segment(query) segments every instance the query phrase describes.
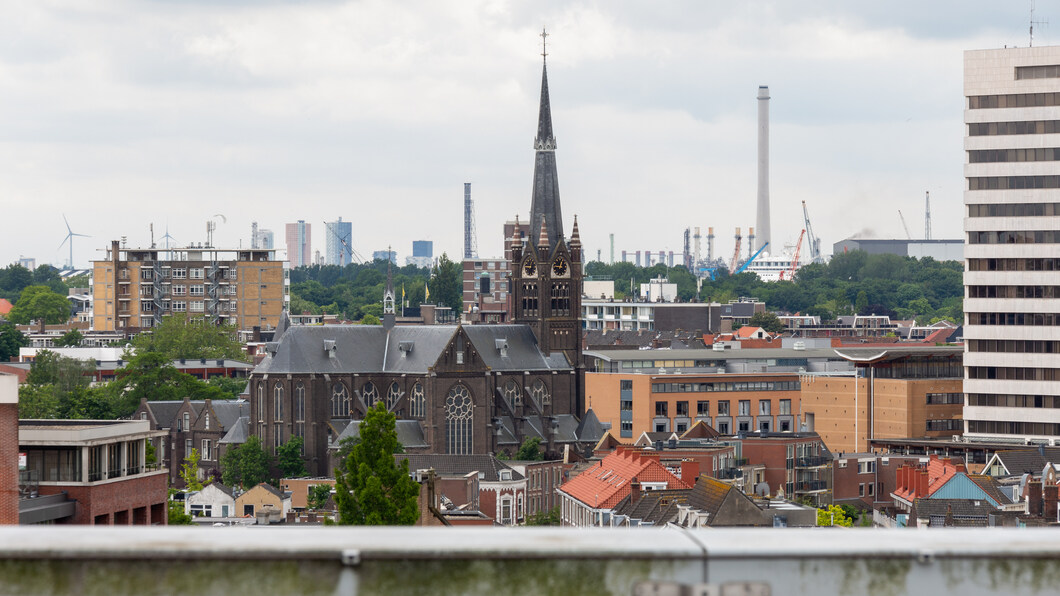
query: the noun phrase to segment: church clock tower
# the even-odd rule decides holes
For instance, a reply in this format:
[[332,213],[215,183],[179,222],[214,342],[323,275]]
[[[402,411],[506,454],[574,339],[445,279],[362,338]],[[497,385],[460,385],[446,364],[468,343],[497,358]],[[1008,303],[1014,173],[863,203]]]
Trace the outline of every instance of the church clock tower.
[[[569,242],[564,238],[555,154],[556,142],[553,132],[547,78],[547,62],[543,66],[538,129],[534,143],[535,159],[529,238],[522,238],[517,230],[512,242],[510,272],[513,318],[515,322],[529,325],[533,329],[543,353],[562,352],[575,367],[581,366],[581,337],[580,306],[583,282],[582,249],[576,218]],[[542,32],[543,40],[548,33]]]

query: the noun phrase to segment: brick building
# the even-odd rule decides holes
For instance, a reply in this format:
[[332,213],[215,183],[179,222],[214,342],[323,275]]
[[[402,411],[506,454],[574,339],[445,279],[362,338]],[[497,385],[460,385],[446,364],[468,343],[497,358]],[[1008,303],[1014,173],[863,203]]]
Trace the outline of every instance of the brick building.
[[113,241],[105,260],[93,262],[92,284],[93,296],[93,329],[100,331],[131,330],[159,326],[163,316],[173,313],[205,316],[209,321],[230,324],[240,329],[275,327],[289,303],[289,283],[287,262],[276,260],[274,249],[223,249],[212,247],[192,247],[168,249],[119,247],[119,241]]
[[821,437],[814,433],[802,432],[798,433],[753,433],[739,438],[742,456],[751,463],[764,465],[763,479],[768,485],[768,494],[778,494],[782,489],[787,499],[809,498],[817,505],[832,503],[831,485],[831,474],[832,456]]
[[192,449],[199,449],[199,479],[207,479],[212,471],[220,471],[220,460],[226,445],[222,440],[239,424],[242,417],[244,428],[250,413],[250,405],[244,400],[217,401],[209,400],[185,400],[142,401],[132,418],[148,421],[151,429],[165,431],[152,439],[160,465],[168,471],[170,483],[175,487],[184,487],[180,473],[183,462]]
[[878,439],[929,438],[950,438],[963,432],[962,412],[964,404],[962,354],[962,346],[896,346],[894,347],[837,349],[836,353],[854,363],[857,368],[858,378],[808,375],[802,377],[800,405],[806,429],[817,432],[832,451],[868,451],[870,441]]
[[833,453],[832,484],[833,503],[849,505],[866,511],[886,506],[893,503],[890,494],[896,490],[897,470],[903,466],[915,466],[921,462],[921,456],[906,456],[895,454],[863,453]]
[[18,439],[19,426],[18,413],[18,377],[12,374],[0,373],[0,524],[19,524],[19,495],[20,453]]
[[146,443],[162,434],[151,430],[147,421],[39,420],[22,420],[19,429],[17,448],[26,455],[26,470],[21,473],[19,488],[23,496],[19,505],[21,523],[57,523],[119,525],[148,525],[167,524],[167,472],[146,462]]
[[[477,480],[477,494],[463,494],[445,495],[457,506],[477,503],[476,509],[499,525],[509,526],[523,524],[527,515],[527,478],[514,468],[490,455],[442,455],[420,454],[396,454],[394,459],[398,461],[408,459],[410,472],[414,474],[418,471],[433,469],[436,475],[436,491],[443,493],[450,486],[461,488],[466,485],[460,480],[473,475]],[[446,480],[457,480],[451,483]]]
[[[670,432],[683,433],[700,420],[724,434],[743,432],[798,431],[800,388],[799,374],[793,373],[730,374],[641,374],[631,371],[627,373],[586,373],[586,399],[601,422],[610,425],[615,436],[621,440],[636,437],[645,432]],[[671,366],[681,367],[675,361]]]

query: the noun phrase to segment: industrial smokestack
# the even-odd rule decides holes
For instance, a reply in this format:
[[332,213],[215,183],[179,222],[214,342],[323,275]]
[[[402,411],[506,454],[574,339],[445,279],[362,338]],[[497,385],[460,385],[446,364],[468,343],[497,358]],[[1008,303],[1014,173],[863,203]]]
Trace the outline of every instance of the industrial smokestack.
[[713,227],[708,227],[707,246],[707,262],[712,264],[714,259],[714,237]]
[[758,187],[757,202],[757,247],[764,246],[771,241],[769,189],[769,91],[767,86],[760,86],[758,90]]

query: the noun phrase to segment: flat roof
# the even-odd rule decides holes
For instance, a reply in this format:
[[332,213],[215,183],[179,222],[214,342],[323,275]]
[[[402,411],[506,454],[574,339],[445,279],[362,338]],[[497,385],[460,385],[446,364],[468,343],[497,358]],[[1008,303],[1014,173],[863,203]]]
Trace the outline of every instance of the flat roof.
[[849,348],[839,347],[834,350],[836,354],[845,359],[854,362],[872,363],[898,359],[911,356],[924,355],[950,356],[963,355],[964,345],[897,345],[893,347],[855,347]]
[[28,419],[19,421],[19,444],[37,446],[61,445],[78,446],[96,443],[166,435],[167,431],[162,430],[154,431],[150,430],[150,422],[146,420],[52,420]]
[[717,350],[706,348],[699,348],[636,350],[627,349],[621,350],[595,350],[585,351],[584,355],[595,357],[609,361],[660,360],[753,360],[787,358],[811,358],[839,360],[843,358],[837,354],[835,349],[830,347],[805,349],[785,348],[748,348]]

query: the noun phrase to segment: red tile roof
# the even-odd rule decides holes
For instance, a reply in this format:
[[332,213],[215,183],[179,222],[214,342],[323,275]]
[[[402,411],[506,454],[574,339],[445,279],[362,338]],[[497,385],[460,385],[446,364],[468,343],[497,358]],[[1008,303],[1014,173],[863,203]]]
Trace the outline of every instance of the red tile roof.
[[6,299],[0,298],[0,315],[5,315],[9,313],[13,307],[12,303],[11,303]]
[[932,455],[926,467],[913,468],[908,471],[909,475],[915,478],[921,471],[927,471],[927,482],[926,491],[919,491],[915,481],[908,481],[900,474],[897,479],[898,486],[893,494],[910,502],[919,497],[929,497],[959,472],[965,472],[963,465],[958,466],[947,458],[941,459],[936,455]]
[[641,483],[650,482],[666,482],[666,489],[684,489],[689,487],[657,461],[653,459],[642,457],[637,453],[620,447],[599,462],[563,484],[559,489],[574,498],[594,508],[612,508],[630,494],[630,481],[635,478]]

